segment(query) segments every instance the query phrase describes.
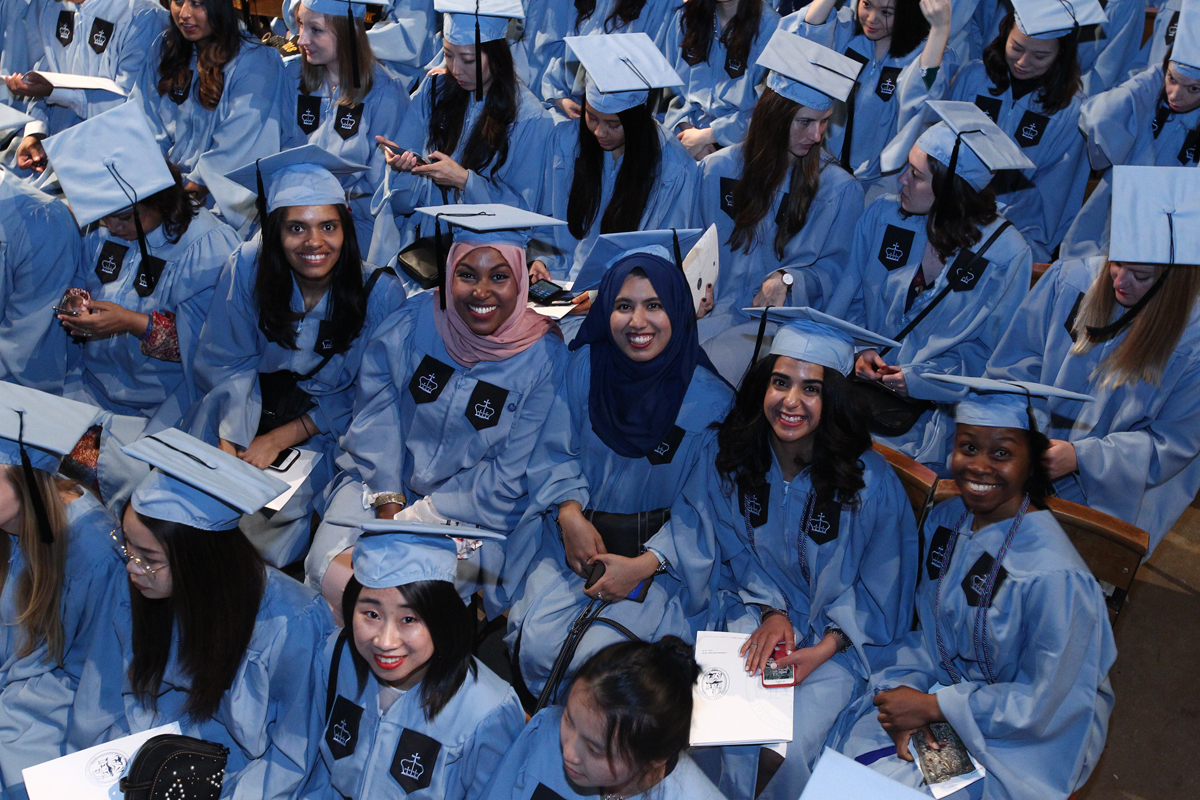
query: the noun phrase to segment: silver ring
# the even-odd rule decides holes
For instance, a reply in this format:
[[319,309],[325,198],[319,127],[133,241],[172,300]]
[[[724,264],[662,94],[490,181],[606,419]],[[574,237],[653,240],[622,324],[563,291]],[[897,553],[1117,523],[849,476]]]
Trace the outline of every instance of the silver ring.
[[598,592],[597,594],[597,598],[598,600],[603,601],[603,596],[601,592]]
[[751,648],[755,648],[759,647],[758,643],[751,643],[750,646]]

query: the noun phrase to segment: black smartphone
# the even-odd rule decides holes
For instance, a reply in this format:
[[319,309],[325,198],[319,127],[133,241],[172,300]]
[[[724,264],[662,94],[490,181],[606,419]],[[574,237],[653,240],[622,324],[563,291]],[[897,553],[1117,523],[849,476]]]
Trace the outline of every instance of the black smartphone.
[[544,305],[554,302],[567,294],[567,290],[552,281],[540,280],[529,287],[529,299],[537,304]]
[[282,472],[287,470],[297,459],[299,455],[299,451],[293,448],[286,448],[280,452],[274,461],[269,465],[269,469]]
[[595,562],[592,566],[585,584],[585,589],[591,589],[594,585],[604,574],[606,570],[606,565],[602,562]]
[[[650,578],[638,583],[626,598],[627,600],[638,603],[644,602],[648,593],[649,588],[653,580],[653,575]],[[585,589],[591,589],[600,578],[605,574],[606,568],[604,562],[596,562],[592,566],[585,584]]]

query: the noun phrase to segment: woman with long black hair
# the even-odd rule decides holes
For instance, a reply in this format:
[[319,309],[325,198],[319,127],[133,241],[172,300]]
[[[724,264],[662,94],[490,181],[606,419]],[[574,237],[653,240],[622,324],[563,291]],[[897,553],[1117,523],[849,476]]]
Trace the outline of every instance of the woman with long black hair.
[[676,91],[665,114],[664,124],[698,161],[721,147],[733,146],[745,138],[761,82],[767,70],[756,62],[779,23],[779,14],[763,0],[697,0],[684,3],[664,28],[663,48],[685,85]]
[[601,234],[688,227],[694,201],[695,166],[685,149],[656,122],[647,105],[648,91],[604,91],[636,72],[658,86],[678,80],[667,61],[644,34],[614,34],[572,38],[568,42],[588,71],[584,113],[579,119],[555,126],[548,149],[550,163],[545,164],[541,212],[567,221],[567,225],[551,229],[552,240],[534,251],[548,272],[536,271],[535,276],[574,280]]
[[[491,10],[498,0],[480,3],[480,13],[445,13],[443,27],[444,68],[429,72],[413,94],[410,108],[392,142],[378,138],[387,151],[388,170],[373,202],[377,213],[393,213],[404,245],[418,235],[416,219],[409,219],[416,208],[451,203],[497,203],[528,210],[538,209],[546,144],[553,124],[541,104],[518,78],[506,34],[511,16],[520,16],[520,6]],[[509,16],[491,16],[501,12]]]
[[[283,67],[278,52],[244,32],[232,3],[219,0],[173,0],[170,7],[171,21],[155,45],[132,96],[143,108],[165,157],[184,172],[186,190],[205,203],[210,178],[218,178],[240,166],[280,151],[281,136],[279,88]],[[219,191],[212,197],[219,208],[228,206],[231,213],[239,197]],[[229,217],[237,228],[240,218]]]
[[[221,276],[203,331],[195,364],[197,387],[203,398],[189,413],[182,426],[260,469],[269,468],[282,453],[300,444],[322,455],[300,490],[273,516],[254,515],[243,521],[243,528],[272,565],[284,566],[301,556],[308,542],[312,503],[335,473],[338,439],[349,427],[355,384],[363,351],[375,330],[403,303],[404,293],[393,275],[376,269],[362,259],[341,181],[320,162],[341,174],[354,173],[353,167],[311,144],[258,162],[267,191],[263,232],[236,250]],[[248,187],[258,183],[254,164],[231,176]]]

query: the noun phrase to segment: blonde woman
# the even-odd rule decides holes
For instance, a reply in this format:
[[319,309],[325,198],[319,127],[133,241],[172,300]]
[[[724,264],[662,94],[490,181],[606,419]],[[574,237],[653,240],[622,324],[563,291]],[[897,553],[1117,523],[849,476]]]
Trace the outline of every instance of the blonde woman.
[[1038,382],[1095,395],[1096,403],[1049,400],[1051,446],[1044,457],[1058,495],[1124,519],[1148,531],[1153,550],[1200,489],[1200,344],[1200,319],[1195,301],[1200,292],[1200,269],[1175,262],[1177,253],[1185,257],[1196,251],[1197,233],[1193,224],[1182,222],[1188,206],[1184,192],[1191,192],[1193,210],[1200,177],[1183,168],[1121,167],[1115,168],[1112,241],[1108,256],[1058,262],[1047,272],[1024,301],[989,362],[987,377]]

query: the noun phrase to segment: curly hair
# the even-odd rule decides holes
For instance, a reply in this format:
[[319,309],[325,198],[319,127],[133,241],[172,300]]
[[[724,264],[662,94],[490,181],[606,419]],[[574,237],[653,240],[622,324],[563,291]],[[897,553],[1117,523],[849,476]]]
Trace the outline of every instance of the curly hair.
[[208,20],[213,32],[207,39],[199,43],[193,43],[185,38],[174,23],[169,24],[164,32],[160,49],[157,90],[160,97],[176,89],[187,89],[191,80],[191,59],[194,51],[197,56],[198,82],[193,90],[201,107],[211,110],[216,108],[222,96],[225,82],[224,68],[237,54],[243,45],[256,46],[256,42],[240,30],[233,4],[219,0],[203,0]]
[[[1052,115],[1067,107],[1082,87],[1081,71],[1077,57],[1079,32],[1075,29],[1056,40],[1059,48],[1053,64],[1043,77],[1037,100],[1044,110]],[[1015,25],[1014,13],[1010,12],[999,25],[999,35],[983,50],[982,59],[987,74],[993,86],[989,91],[994,97],[1002,94],[1010,87],[1011,77],[1006,56],[1007,41]]]
[[[612,33],[638,19],[648,0],[617,0],[612,11],[605,20],[603,27],[603,33]],[[581,25],[595,12],[596,0],[575,0],[576,17],[574,29],[577,34]]]
[[[944,261],[957,250],[971,247],[982,238],[981,229],[999,217],[994,194],[989,188],[977,191],[957,173],[953,175],[945,192],[948,167],[930,155],[928,162],[935,194],[933,205],[926,218],[926,230],[929,241],[934,247],[939,257]],[[901,209],[901,216],[906,217],[911,216]]]

